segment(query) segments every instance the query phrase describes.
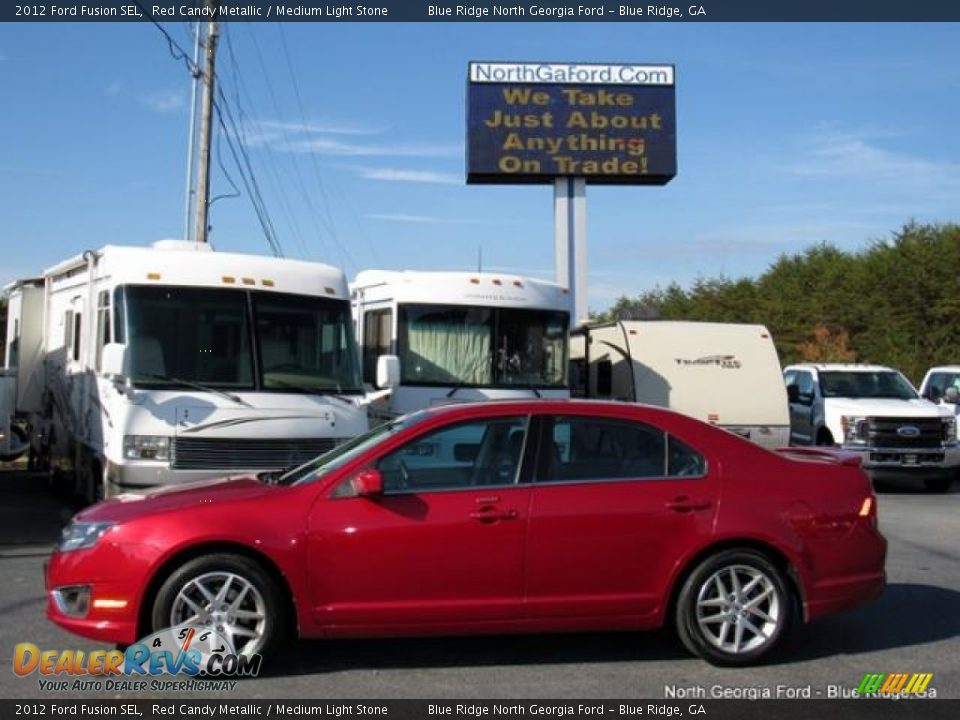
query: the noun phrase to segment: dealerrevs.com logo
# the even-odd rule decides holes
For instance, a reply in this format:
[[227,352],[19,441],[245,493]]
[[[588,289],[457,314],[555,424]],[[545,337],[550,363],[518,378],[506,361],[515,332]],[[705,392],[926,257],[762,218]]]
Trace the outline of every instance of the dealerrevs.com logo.
[[260,654],[246,655],[236,653],[231,643],[221,635],[210,629],[192,626],[179,626],[154,633],[125,649],[84,652],[79,650],[42,650],[34,643],[20,643],[14,647],[13,672],[20,677],[38,676],[39,689],[47,691],[189,691],[232,690],[238,677],[254,677],[259,674],[262,658]]

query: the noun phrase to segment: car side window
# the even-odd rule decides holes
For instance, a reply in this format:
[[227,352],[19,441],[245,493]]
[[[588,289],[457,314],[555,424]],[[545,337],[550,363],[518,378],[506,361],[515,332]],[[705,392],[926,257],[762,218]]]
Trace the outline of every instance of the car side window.
[[394,494],[443,490],[464,490],[478,487],[511,485],[517,483],[527,432],[528,418],[523,416],[505,418],[501,417],[455,424],[420,436],[380,458],[376,466],[382,475],[385,494]]
[[797,386],[800,397],[809,400],[814,397],[814,381],[811,373],[803,371],[798,371],[795,378],[795,382]]
[[591,480],[604,480],[658,478],[667,477],[671,472],[681,475],[701,474],[705,464],[701,456],[680,443],[668,442],[666,432],[643,423],[592,417],[558,416],[544,419],[544,441],[541,447],[541,460],[537,476],[538,482],[579,482]]

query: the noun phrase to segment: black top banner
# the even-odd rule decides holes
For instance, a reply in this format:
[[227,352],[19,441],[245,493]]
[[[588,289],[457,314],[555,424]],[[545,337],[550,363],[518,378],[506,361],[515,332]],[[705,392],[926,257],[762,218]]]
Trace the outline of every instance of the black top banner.
[[795,0],[791,3],[772,0],[705,0],[695,3],[674,1],[643,3],[634,0],[571,2],[554,0],[493,2],[482,0],[454,3],[438,0],[373,0],[360,4],[329,3],[318,0],[225,0],[212,6],[203,0],[162,0],[158,2],[139,0],[110,0],[90,1],[58,0],[54,2],[19,3],[0,6],[0,21],[68,21],[151,22],[216,20],[223,21],[395,22],[756,22],[779,21],[802,22],[925,22],[960,21],[960,3],[941,0],[873,0],[866,2],[851,0]]

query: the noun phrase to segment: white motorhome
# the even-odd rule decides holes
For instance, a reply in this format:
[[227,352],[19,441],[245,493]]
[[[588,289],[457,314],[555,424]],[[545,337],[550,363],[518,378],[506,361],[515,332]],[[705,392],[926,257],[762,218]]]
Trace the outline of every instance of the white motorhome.
[[671,321],[618,321],[587,326],[573,333],[571,340],[571,391],[575,397],[604,398],[666,407],[732,431],[768,448],[786,447],[789,440],[790,416],[779,360],[770,332],[762,325]]
[[30,428],[32,453],[38,462],[73,470],[78,490],[92,501],[100,495],[240,473],[277,469],[300,463],[367,429],[367,421],[345,277],[340,270],[317,263],[211,251],[209,245],[163,240],[150,248],[110,246],[66,260],[45,272],[41,281],[18,283],[11,290],[7,365],[16,368],[17,411]]
[[443,403],[532,397],[569,398],[566,375],[569,316],[569,294],[557,284],[519,276],[484,273],[395,271],[368,270],[359,273],[350,286],[365,383],[391,390],[377,416],[392,416]]

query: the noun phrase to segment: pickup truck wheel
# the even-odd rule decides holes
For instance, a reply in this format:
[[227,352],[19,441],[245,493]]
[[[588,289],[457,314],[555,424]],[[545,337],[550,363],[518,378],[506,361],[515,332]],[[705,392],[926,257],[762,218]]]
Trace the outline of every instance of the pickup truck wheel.
[[834,439],[830,431],[825,428],[818,431],[816,438],[816,446],[831,446],[835,445]]
[[949,477],[941,477],[939,478],[928,478],[924,480],[924,485],[929,492],[936,493],[947,493],[952,485],[953,479]]

